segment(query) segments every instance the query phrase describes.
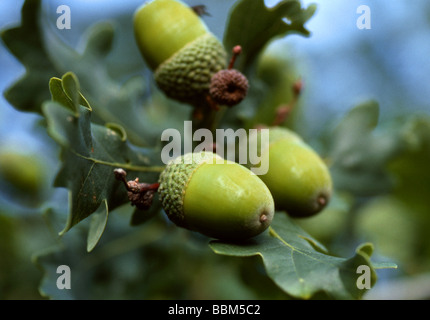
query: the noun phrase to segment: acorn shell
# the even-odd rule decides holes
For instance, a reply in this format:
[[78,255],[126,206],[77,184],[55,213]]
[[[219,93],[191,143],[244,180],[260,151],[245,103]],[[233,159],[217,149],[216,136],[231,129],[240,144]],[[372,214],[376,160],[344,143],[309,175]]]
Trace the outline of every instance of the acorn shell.
[[270,128],[269,139],[269,145],[266,149],[261,151],[261,162],[266,161],[269,163],[267,173],[259,176],[266,184],[274,197],[276,209],[281,210],[285,210],[291,217],[309,217],[314,215],[323,210],[330,200],[332,192],[332,181],[330,173],[326,165],[319,155],[294,132],[285,128],[276,127]]
[[140,7],[135,13],[134,22],[135,38],[143,58],[154,72],[155,81],[160,89],[170,98],[197,106],[202,104],[208,94],[212,76],[219,71],[227,67],[227,55],[221,42],[209,31],[207,27],[197,14],[189,7],[180,1],[174,0],[153,0]]
[[134,17],[134,26],[135,38],[138,46],[143,57],[152,70],[156,70],[158,66],[172,56],[186,45],[199,37],[208,33],[208,29],[201,19],[192,9],[182,2],[177,0],[153,0],[146,2],[136,10]]
[[272,195],[264,183],[248,169],[234,162],[226,160],[210,152],[187,154],[170,163],[160,177],[159,193],[162,205],[169,219],[179,226],[198,232],[210,237],[226,240],[243,240],[257,235],[264,231],[271,223],[274,213],[274,204]]

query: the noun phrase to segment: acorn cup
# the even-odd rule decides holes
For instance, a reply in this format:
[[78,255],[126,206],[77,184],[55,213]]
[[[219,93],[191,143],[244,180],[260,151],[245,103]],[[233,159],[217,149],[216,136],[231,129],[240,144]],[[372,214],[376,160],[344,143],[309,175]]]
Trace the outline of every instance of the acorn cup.
[[[227,66],[227,54],[222,44],[210,31],[194,10],[178,0],[153,0],[146,3],[136,10],[134,17],[134,30],[136,42],[145,61],[154,73],[155,81],[160,89],[169,97],[178,101],[198,107],[205,105],[211,106],[221,104],[234,105],[240,102],[246,95],[248,83],[245,77],[235,69],[234,76],[225,77],[217,76],[212,84],[212,78],[219,72],[232,71],[234,70],[225,70]],[[224,92],[229,96],[236,91],[241,94],[234,95],[235,100],[228,100],[219,92]],[[224,80],[220,89],[219,84],[220,78]],[[215,96],[209,92],[215,92]],[[239,76],[240,81],[236,83]]]
[[170,162],[160,176],[158,192],[161,203],[169,219],[179,226],[190,230],[199,232],[209,237],[224,240],[244,240],[256,236],[268,228],[273,218],[274,212],[274,204],[272,195],[264,183],[247,168],[239,164],[222,158],[211,152],[202,152],[198,153],[188,153]]
[[[330,200],[332,192],[332,181],[330,173],[325,163],[315,151],[308,145],[303,140],[299,135],[288,129],[281,127],[271,127],[269,133],[269,145],[263,150],[261,150],[261,162],[268,161],[268,170],[266,174],[259,176],[269,189],[274,197],[276,210],[283,210],[292,217],[297,218],[304,218],[312,216],[318,213],[324,209]],[[260,137],[256,137],[259,144]]]

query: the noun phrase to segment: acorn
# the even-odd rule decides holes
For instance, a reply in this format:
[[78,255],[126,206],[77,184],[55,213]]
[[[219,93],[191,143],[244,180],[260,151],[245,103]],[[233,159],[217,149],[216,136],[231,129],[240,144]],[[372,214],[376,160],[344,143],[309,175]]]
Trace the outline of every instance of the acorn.
[[296,133],[284,127],[271,127],[269,133],[269,145],[263,150],[261,150],[261,162],[268,161],[268,170],[266,174],[258,176],[268,187],[274,198],[276,209],[286,211],[287,214],[295,218],[303,218],[312,216],[318,213],[324,209],[330,200],[332,192],[332,181],[330,173],[327,166],[318,154]]
[[216,239],[241,241],[256,236],[268,228],[273,218],[274,212],[274,204],[272,195],[265,184],[247,168],[239,164],[222,158],[214,153],[204,151],[199,153],[188,153],[171,161],[160,175],[158,191],[162,206],[169,219],[179,226]]
[[35,203],[42,198],[44,191],[44,187],[43,182],[45,181],[46,169],[40,158],[36,155],[16,152],[17,151],[4,151],[0,153],[0,188],[4,184],[5,188],[9,189],[8,191],[15,196],[20,196],[20,200],[24,199],[28,200],[26,204]]
[[[219,95],[220,90],[229,94],[237,89],[241,94],[235,101],[228,100],[229,105],[234,105],[240,102],[246,95],[248,84],[246,77],[234,69],[234,80],[229,76],[230,84],[219,89],[219,81],[212,84],[212,78],[219,72],[224,73],[227,66],[227,54],[222,44],[208,29],[203,21],[192,8],[177,0],[153,0],[147,2],[137,9],[134,16],[134,30],[136,42],[141,53],[148,66],[152,69],[157,86],[169,97],[178,101],[196,106],[208,105],[208,101],[215,104],[225,104],[226,99],[220,100]],[[216,92],[218,96],[212,96],[210,91]],[[237,76],[241,80],[236,84]],[[215,79],[220,80],[218,75]]]

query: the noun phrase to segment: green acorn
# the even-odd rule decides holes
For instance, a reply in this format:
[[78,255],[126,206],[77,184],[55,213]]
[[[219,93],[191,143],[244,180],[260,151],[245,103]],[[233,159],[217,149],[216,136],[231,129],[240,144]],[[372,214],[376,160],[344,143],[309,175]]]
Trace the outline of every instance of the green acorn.
[[[212,81],[212,77],[219,72],[224,72],[227,65],[227,55],[221,42],[209,31],[207,27],[197,14],[190,7],[178,0],[153,0],[146,3],[137,9],[134,18],[134,31],[137,44],[144,59],[154,72],[155,81],[160,89],[170,98],[196,106],[207,103],[208,98],[219,104],[224,104],[224,100],[219,101],[216,96],[211,96],[210,92]],[[248,85],[246,78],[235,70],[241,76],[241,82],[230,85],[229,92],[237,90],[246,92]],[[243,94],[237,100],[232,102],[231,105],[237,104],[244,98]]]
[[44,166],[40,161],[37,156],[29,154],[23,154],[13,151],[5,151],[0,153],[0,178],[1,182],[5,182],[6,186],[12,190],[14,194],[21,194],[22,199],[24,197],[34,200],[38,199],[42,195],[43,183],[46,174]]
[[158,192],[163,207],[169,219],[177,225],[203,234],[210,237],[226,240],[244,240],[260,234],[270,225],[274,214],[274,204],[272,195],[264,183],[248,169],[234,162],[226,160],[211,152],[202,152],[198,153],[189,153],[170,162],[160,176]]
[[274,197],[276,209],[285,210],[290,216],[299,218],[313,216],[322,210],[328,203],[331,197],[332,191],[332,180],[328,169],[326,165],[317,153],[308,145],[303,140],[299,135],[292,131],[285,128],[277,127],[271,127],[269,133],[269,145],[263,150],[261,150],[261,162],[266,161],[269,163],[267,173],[259,176],[266,184]]

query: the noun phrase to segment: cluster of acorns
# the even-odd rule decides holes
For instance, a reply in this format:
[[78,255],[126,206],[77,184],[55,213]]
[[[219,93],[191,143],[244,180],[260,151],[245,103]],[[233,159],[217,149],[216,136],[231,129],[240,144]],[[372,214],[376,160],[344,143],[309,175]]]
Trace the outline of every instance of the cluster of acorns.
[[[261,153],[261,161],[268,161],[268,173],[258,176],[244,166],[234,162],[220,158],[217,154],[209,151],[185,154],[168,164],[160,176],[157,190],[164,210],[171,221],[180,226],[214,238],[226,240],[243,240],[256,236],[268,228],[276,210],[283,210],[293,217],[309,217],[319,212],[328,204],[332,191],[332,181],[327,167],[317,153],[313,150],[295,133],[285,128],[270,127],[269,144]],[[248,85],[239,72],[226,65],[226,54],[222,45],[214,35],[210,33],[196,12],[178,0],[154,0],[146,3],[137,10],[134,21],[135,33],[138,46],[149,67],[154,71],[155,81],[168,97],[195,105],[210,101],[216,104],[228,104],[218,96],[235,97],[235,101],[228,100],[230,105],[238,104],[244,97]],[[166,17],[172,18],[168,24],[163,22]],[[235,75],[229,76],[232,71]]]

